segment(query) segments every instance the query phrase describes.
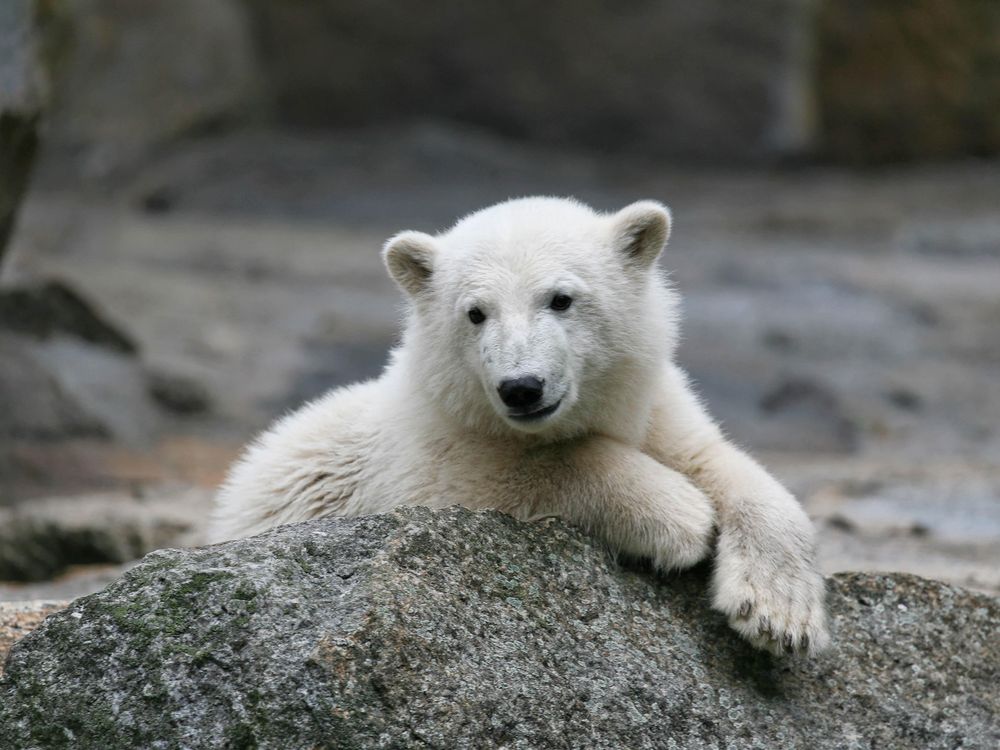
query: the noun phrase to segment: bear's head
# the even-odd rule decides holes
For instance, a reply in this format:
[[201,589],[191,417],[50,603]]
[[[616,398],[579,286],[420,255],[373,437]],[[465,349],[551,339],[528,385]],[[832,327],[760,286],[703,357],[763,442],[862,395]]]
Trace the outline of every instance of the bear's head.
[[403,344],[394,354],[394,361],[403,366],[416,389],[415,397],[426,398],[463,423],[479,431],[561,438],[592,432],[626,436],[644,430],[658,373],[676,343],[676,300],[656,263],[670,232],[670,212],[658,202],[641,201],[612,214],[600,214],[575,201],[553,198],[527,198],[502,203],[467,216],[448,231],[435,236],[408,230],[388,240],[383,252],[386,267],[411,302]]

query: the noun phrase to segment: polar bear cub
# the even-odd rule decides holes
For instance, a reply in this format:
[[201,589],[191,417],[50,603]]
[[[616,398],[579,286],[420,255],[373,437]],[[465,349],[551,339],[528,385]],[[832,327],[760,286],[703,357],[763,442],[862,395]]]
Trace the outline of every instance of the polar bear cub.
[[498,509],[525,520],[556,515],[586,528],[618,551],[650,559],[661,569],[684,568],[706,558],[717,530],[712,602],[752,644],[776,653],[820,650],[827,642],[823,579],[814,567],[812,524],[794,498],[756,462],[729,443],[703,408],[673,358],[678,335],[677,297],[656,264],[670,234],[670,213],[659,203],[644,200],[607,216],[567,198],[526,198],[498,204],[470,215],[437,237],[409,230],[389,239],[383,251],[384,264],[409,301],[403,337],[379,379],[335,390],[277,422],[245,451],[218,494],[211,534],[216,541],[251,535],[278,525],[320,517],[376,513],[404,504]]

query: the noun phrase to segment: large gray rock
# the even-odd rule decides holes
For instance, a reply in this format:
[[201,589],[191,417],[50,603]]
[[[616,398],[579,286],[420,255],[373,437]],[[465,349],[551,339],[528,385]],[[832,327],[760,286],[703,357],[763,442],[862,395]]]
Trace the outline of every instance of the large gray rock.
[[829,583],[835,649],[817,660],[774,660],[744,645],[707,606],[705,570],[666,578],[615,564],[599,547],[558,521],[524,524],[494,512],[405,510],[382,516],[314,522],[280,529],[252,539],[203,549],[155,552],[103,592],[77,601],[13,646],[0,687],[0,746],[117,748],[600,747],[616,748],[795,747],[995,748],[1000,740],[1000,600],[909,576],[839,575]]

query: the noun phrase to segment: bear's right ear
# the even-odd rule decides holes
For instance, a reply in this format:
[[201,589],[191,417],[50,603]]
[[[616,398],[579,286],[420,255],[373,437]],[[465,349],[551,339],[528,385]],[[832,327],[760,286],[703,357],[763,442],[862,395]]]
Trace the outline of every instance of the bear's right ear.
[[406,293],[412,296],[418,295],[425,289],[433,271],[433,259],[436,253],[435,239],[426,234],[414,231],[405,231],[393,237],[385,244],[382,255],[389,274]]
[[628,261],[643,269],[651,267],[663,250],[670,235],[671,223],[671,214],[667,207],[656,201],[646,200],[631,204],[612,216],[613,230],[613,242]]

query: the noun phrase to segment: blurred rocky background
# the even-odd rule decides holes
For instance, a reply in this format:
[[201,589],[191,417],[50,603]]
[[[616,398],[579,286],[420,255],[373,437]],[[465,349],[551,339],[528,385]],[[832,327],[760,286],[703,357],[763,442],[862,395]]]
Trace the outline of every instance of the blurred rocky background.
[[513,195],[571,194],[606,210],[646,196],[671,204],[677,225],[665,261],[685,298],[684,362],[731,436],[758,453],[797,493],[819,526],[825,570],[902,570],[994,592],[1000,589],[1000,5],[992,0],[807,0],[497,3],[217,0],[3,0],[0,11],[0,599],[64,598],[94,590],[148,549],[194,542],[214,488],[240,447],[275,416],[338,384],[377,374],[397,333],[399,298],[378,261],[380,242],[401,228],[440,230],[465,212]]

